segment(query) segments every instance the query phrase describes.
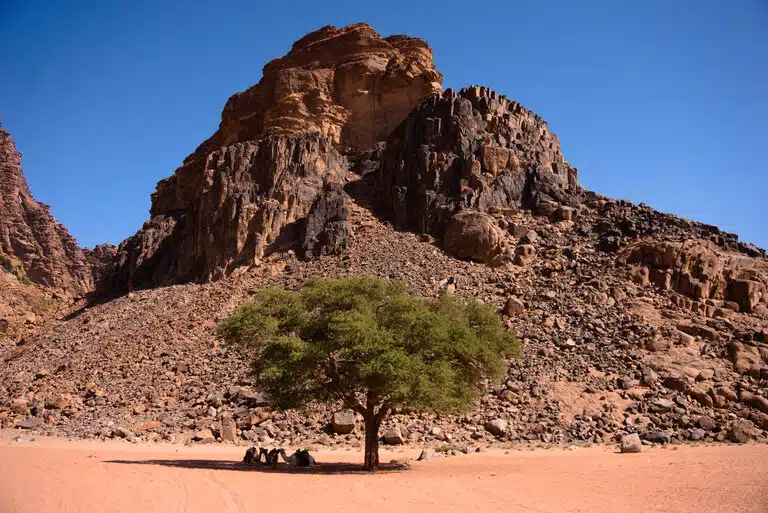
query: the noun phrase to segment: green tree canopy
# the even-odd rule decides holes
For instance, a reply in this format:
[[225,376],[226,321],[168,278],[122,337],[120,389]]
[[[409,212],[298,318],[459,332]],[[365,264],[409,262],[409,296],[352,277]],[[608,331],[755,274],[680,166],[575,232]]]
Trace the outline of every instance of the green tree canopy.
[[363,416],[366,426],[366,468],[375,469],[378,463],[378,428],[393,408],[455,412],[470,406],[485,390],[487,380],[501,378],[507,368],[503,357],[520,355],[521,346],[513,333],[504,326],[494,309],[477,301],[466,304],[448,294],[433,301],[410,296],[404,283],[368,277],[341,279],[314,279],[307,282],[299,293],[271,287],[264,289],[218,326],[218,333],[228,342],[254,350],[253,369],[259,387],[281,408],[297,407],[311,401],[340,401]]

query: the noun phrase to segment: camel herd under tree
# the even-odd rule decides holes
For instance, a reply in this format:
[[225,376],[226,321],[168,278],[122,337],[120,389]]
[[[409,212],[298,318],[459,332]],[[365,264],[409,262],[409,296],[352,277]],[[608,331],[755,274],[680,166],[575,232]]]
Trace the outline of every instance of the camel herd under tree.
[[280,455],[287,464],[295,466],[311,467],[316,464],[315,460],[307,449],[299,449],[290,456],[287,456],[284,448],[275,448],[268,451],[266,448],[260,448],[252,447],[247,450],[242,463],[251,464],[262,464],[261,460],[264,456],[264,464],[273,466],[271,468],[276,468]]

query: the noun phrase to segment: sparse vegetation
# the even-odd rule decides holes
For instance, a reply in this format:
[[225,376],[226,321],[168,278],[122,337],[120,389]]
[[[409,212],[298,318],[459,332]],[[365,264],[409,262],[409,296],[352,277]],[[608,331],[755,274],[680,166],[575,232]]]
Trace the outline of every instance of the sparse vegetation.
[[0,267],[5,271],[15,276],[19,282],[25,285],[30,285],[34,283],[27,277],[22,268],[21,265],[16,265],[11,257],[4,255],[0,255]]
[[454,444],[442,444],[444,445],[435,446],[434,451],[438,453],[448,453],[452,451],[460,451],[460,448]]
[[363,416],[365,424],[365,469],[374,470],[378,465],[378,432],[383,421],[397,408],[446,412],[463,410],[472,405],[483,393],[488,382],[502,377],[506,368],[503,357],[521,354],[521,346],[514,334],[504,326],[494,309],[477,301],[465,304],[451,295],[430,301],[408,295],[405,283],[367,277],[310,280],[299,293],[276,288],[264,289],[217,327],[218,333],[228,342],[254,351],[253,368],[257,386],[282,408],[298,407],[311,401],[340,402]]

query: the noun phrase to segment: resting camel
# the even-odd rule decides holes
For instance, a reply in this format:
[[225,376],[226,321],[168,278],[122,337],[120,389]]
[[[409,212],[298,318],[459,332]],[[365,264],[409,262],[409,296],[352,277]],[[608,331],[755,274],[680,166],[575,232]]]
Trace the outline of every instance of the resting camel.
[[279,452],[285,462],[291,465],[298,466],[302,466],[311,467],[316,464],[315,459],[310,455],[308,450],[304,449],[300,449],[295,452],[290,456],[286,456],[285,450],[282,447]]
[[242,463],[250,464],[261,463],[262,455],[264,458],[264,464],[270,465],[275,469],[280,455],[288,465],[311,467],[316,464],[315,459],[310,455],[308,450],[304,449],[299,449],[290,456],[287,456],[283,448],[278,449],[276,448],[268,451],[264,447],[260,448],[258,454],[256,447],[252,447],[247,450]]
[[[257,447],[252,447],[247,450],[245,455],[243,459],[243,463],[250,464],[261,463],[262,455],[265,459],[265,463],[270,462],[269,457],[270,453],[264,448],[260,448],[257,453]],[[277,458],[277,453],[274,456],[275,461]]]

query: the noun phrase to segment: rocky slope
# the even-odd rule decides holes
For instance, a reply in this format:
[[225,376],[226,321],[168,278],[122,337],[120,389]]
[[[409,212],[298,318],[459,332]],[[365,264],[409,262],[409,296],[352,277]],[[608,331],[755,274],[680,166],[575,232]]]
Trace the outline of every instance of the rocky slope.
[[[768,436],[768,265],[765,252],[713,227],[585,191],[577,184],[578,173],[563,157],[556,137],[538,116],[483,86],[441,93],[427,43],[400,36],[382,39],[364,24],[340,29],[324,28],[298,41],[287,56],[265,66],[263,81],[228,102],[219,131],[186,160],[173,176],[159,183],[148,223],[120,247],[106,283],[112,292],[144,288],[100,304],[77,304],[59,322],[46,324],[5,351],[0,376],[0,422],[67,435],[210,441],[215,439],[289,445],[359,443],[362,433],[341,417],[332,425],[333,406],[279,413],[249,387],[247,356],[220,345],[213,326],[256,290],[270,283],[297,289],[308,277],[368,274],[407,281],[413,292],[425,296],[455,294],[493,304],[525,341],[525,358],[510,361],[506,379],[464,416],[399,413],[389,420],[385,440],[420,443],[599,442],[636,431],[648,443],[709,440],[742,442]],[[383,113],[401,110],[399,124]],[[362,82],[355,99],[345,95]]]
[[[273,254],[262,262],[212,283],[179,285],[137,292],[75,313],[69,319],[44,331],[34,343],[6,352],[0,388],[0,414],[7,426],[37,418],[46,432],[84,436],[135,436],[183,440],[214,435],[228,439],[265,443],[314,444],[356,443],[363,434],[330,435],[331,409],[321,408],[300,412],[275,412],[249,388],[247,358],[219,344],[212,332],[214,324],[265,283],[296,288],[309,276],[369,274],[408,281],[413,291],[428,297],[448,292],[494,304],[525,341],[525,358],[512,361],[504,384],[489,393],[471,414],[456,416],[396,414],[387,426],[399,429],[405,441],[468,444],[526,440],[553,442],[608,440],[617,433],[639,432],[648,440],[741,440],[766,435],[768,416],[765,389],[768,349],[765,311],[746,313],[716,300],[697,301],[669,290],[633,281],[634,271],[614,254],[599,250],[601,234],[587,228],[618,207],[627,219],[640,219],[647,210],[597,197],[592,206],[582,207],[578,221],[558,221],[523,210],[492,216],[499,224],[507,223],[505,238],[536,247],[536,257],[524,265],[509,264],[498,268],[453,258],[421,235],[396,230],[373,215],[363,199],[350,202],[350,242],[344,254],[309,260],[298,259],[292,252]],[[227,434],[228,418],[234,418],[235,430]],[[706,305],[716,307],[709,318]]]

